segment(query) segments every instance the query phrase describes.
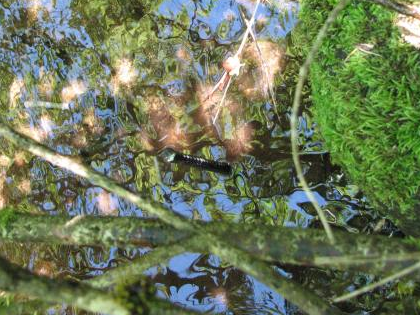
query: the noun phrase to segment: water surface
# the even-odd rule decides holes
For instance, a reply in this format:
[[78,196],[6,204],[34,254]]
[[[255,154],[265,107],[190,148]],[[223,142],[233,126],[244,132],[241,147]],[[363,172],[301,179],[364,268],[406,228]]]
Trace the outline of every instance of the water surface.
[[[299,186],[291,158],[289,122],[290,106],[281,77],[289,61],[287,49],[290,32],[297,23],[298,5],[295,1],[271,1],[258,9],[255,29],[270,76],[265,80],[261,69],[261,59],[251,39],[244,50],[245,66],[230,87],[223,109],[215,125],[211,122],[223,93],[217,90],[211,101],[205,98],[223,73],[222,62],[237,50],[255,5],[254,0],[194,1],[166,0],[158,2],[105,1],[47,0],[5,1],[0,2],[0,97],[2,114],[18,129],[62,154],[79,156],[94,169],[116,180],[132,191],[156,200],[186,217],[202,220],[223,220],[255,222],[281,226],[306,228],[317,223],[314,209]],[[174,302],[197,310],[228,314],[298,314],[298,310],[258,281],[223,263],[216,256],[185,253],[171,259],[169,263],[147,271],[155,279],[160,295]],[[68,172],[2,143],[3,157],[14,158],[12,165],[2,165],[1,202],[25,207],[32,203],[47,214],[133,216],[146,216],[142,209]],[[350,231],[369,229],[370,212],[365,209],[365,199],[355,187],[347,183],[340,170],[332,166],[308,111],[304,109],[299,120],[302,168],[320,205],[331,212],[330,220]],[[7,257],[41,274],[86,279],[144,254],[149,248],[122,249],[118,248],[105,249],[84,247],[2,244]],[[214,160],[223,159],[234,164],[235,176],[226,176],[163,162],[156,158],[159,151],[166,147]],[[278,272],[306,283],[319,283],[316,272],[285,267]],[[273,83],[278,106],[277,114],[267,94],[269,78]],[[51,314],[70,314],[76,311],[64,307],[51,310]],[[326,296],[330,293],[326,289],[320,293]]]

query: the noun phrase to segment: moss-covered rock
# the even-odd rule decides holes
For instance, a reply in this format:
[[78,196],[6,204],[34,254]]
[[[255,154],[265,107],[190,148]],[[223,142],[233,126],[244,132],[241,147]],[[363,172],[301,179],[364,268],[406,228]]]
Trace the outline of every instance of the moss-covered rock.
[[[398,15],[377,5],[355,0],[340,15],[337,22],[322,46],[319,54],[311,68],[310,80],[312,88],[313,112],[334,162],[342,166],[353,181],[363,189],[375,206],[390,218],[407,234],[420,236],[420,51],[404,41],[396,24]],[[338,0],[302,0],[300,13],[301,23],[292,36],[295,44],[307,53],[317,32]]]

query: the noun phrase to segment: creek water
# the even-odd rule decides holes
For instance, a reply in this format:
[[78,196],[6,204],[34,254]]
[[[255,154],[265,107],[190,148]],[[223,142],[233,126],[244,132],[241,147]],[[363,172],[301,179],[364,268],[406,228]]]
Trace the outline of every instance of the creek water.
[[[217,90],[209,100],[207,95],[223,73],[222,61],[237,51],[255,4],[252,0],[196,0],[131,1],[21,0],[15,1],[1,0],[0,5],[0,86],[1,114],[26,134],[63,154],[79,156],[87,164],[133,191],[158,201],[181,215],[199,220],[218,220],[241,221],[300,228],[319,226],[314,209],[299,185],[292,162],[290,144],[290,88],[283,85],[282,76],[291,58],[288,52],[290,33],[298,23],[298,2],[273,0],[261,4],[256,15],[255,32],[260,44],[260,56],[250,37],[243,53],[246,62],[239,75],[233,79],[220,114],[215,124],[211,123],[223,93]],[[197,310],[228,314],[298,314],[299,310],[253,278],[225,264],[217,256],[185,253],[146,272],[154,278],[161,297]],[[26,155],[21,149],[2,143],[2,161],[12,158],[13,164],[2,163],[1,202],[26,208],[32,205],[49,214],[131,216],[144,216],[142,209],[36,157]],[[347,182],[341,170],[332,165],[309,111],[304,107],[299,120],[301,158],[306,178],[319,203],[328,213],[329,220],[335,225],[353,232],[362,232],[373,228],[378,220],[366,205],[366,200],[356,187]],[[70,276],[84,280],[147,253],[151,248],[110,248],[7,244],[1,246],[6,257],[38,273],[58,277]],[[228,160],[234,166],[234,174],[230,176],[163,162],[156,156],[165,146],[212,160]],[[335,274],[310,269],[279,266],[278,272],[286,277],[292,277],[327,297],[335,288],[322,285]],[[65,306],[50,309],[49,314],[72,314],[77,312]],[[278,110],[274,109],[267,90],[273,84]],[[267,65],[267,74],[261,65],[261,57]]]

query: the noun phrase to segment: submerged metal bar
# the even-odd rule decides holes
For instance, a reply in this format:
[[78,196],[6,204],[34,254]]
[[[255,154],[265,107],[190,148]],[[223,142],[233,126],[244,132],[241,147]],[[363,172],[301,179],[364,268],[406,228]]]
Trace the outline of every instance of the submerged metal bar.
[[182,164],[199,168],[214,172],[216,172],[228,175],[232,173],[232,167],[229,163],[225,162],[217,161],[210,160],[199,157],[194,156],[180,153],[170,148],[166,148],[161,154],[162,158],[168,163],[182,163]]

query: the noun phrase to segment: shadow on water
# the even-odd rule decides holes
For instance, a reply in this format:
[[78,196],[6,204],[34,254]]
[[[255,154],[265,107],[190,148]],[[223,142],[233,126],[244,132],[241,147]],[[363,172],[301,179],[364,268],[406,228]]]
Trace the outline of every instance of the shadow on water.
[[[214,126],[211,121],[223,93],[217,90],[210,100],[206,96],[221,76],[223,60],[235,53],[255,4],[249,0],[225,1],[149,1],[5,0],[0,3],[0,89],[1,114],[22,132],[64,154],[77,155],[92,167],[142,195],[151,197],[184,216],[202,220],[250,221],[282,226],[307,227],[314,223],[316,213],[300,187],[294,171],[289,142],[289,104],[279,104],[280,118],[267,98],[267,83],[262,81],[258,57],[252,44],[244,49],[245,67],[230,89],[219,119]],[[299,312],[264,285],[219,261],[217,257],[190,253],[174,257],[167,266],[156,267],[147,272],[155,278],[160,294],[174,302],[203,311],[232,314],[294,314]],[[72,174],[2,143],[1,170],[1,204],[15,204],[22,208],[34,203],[40,210],[50,214],[132,216],[147,216],[142,210]],[[372,228],[362,218],[371,215],[365,208],[365,199],[354,186],[347,184],[341,172],[332,166],[309,114],[305,109],[300,119],[300,140],[303,149],[301,157],[307,179],[320,205],[331,211],[330,219],[337,225],[352,231]],[[128,249],[55,246],[1,244],[3,251],[8,258],[41,274],[85,279],[144,254],[145,248]],[[272,1],[272,6],[263,4],[258,11],[255,29],[263,55],[270,68],[269,76],[281,91],[277,79],[288,65],[287,47],[288,35],[297,22],[298,4],[292,1]],[[156,160],[157,153],[166,146],[212,160],[227,160],[234,164],[234,176],[226,176]],[[300,278],[300,270],[281,270],[283,274]],[[73,313],[70,309],[57,310],[51,313]]]

